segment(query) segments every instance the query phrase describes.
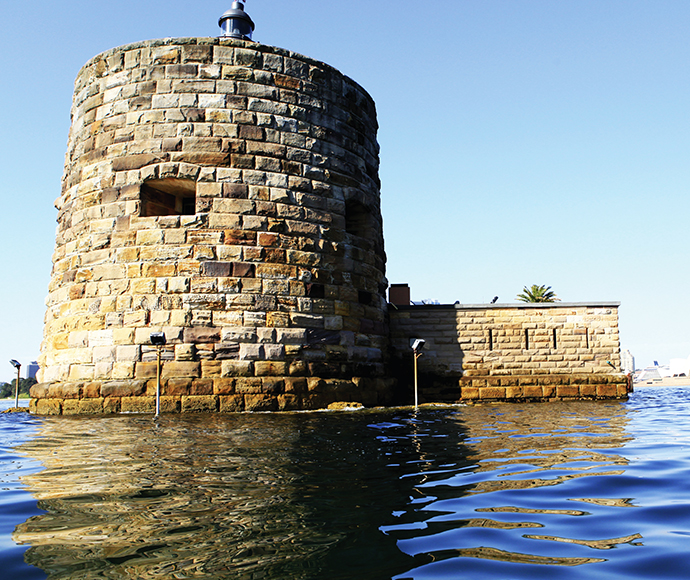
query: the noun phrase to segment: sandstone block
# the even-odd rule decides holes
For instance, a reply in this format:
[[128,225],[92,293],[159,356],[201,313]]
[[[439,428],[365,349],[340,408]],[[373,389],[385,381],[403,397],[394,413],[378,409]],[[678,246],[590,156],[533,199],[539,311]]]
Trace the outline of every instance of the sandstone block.
[[514,399],[523,398],[525,395],[524,391],[522,387],[510,386],[512,387],[506,387],[506,399]]
[[484,387],[479,389],[480,393],[480,399],[505,399],[506,395],[506,389],[503,387]]
[[131,379],[135,378],[135,362],[117,362],[113,364],[111,375],[111,379]]
[[466,400],[476,400],[480,398],[479,388],[475,387],[467,386],[463,386],[461,389],[461,399]]
[[160,396],[160,412],[165,414],[178,413],[181,411],[181,397],[177,396]]
[[203,412],[214,412],[218,410],[218,397],[213,395],[205,395],[201,396],[183,396],[181,400],[182,413]]
[[98,380],[93,382],[87,383],[83,386],[82,391],[82,396],[89,399],[96,399],[101,398],[101,384]]
[[258,344],[244,343],[240,344],[239,357],[241,361],[257,361],[262,359],[264,355],[264,345]]
[[247,360],[238,361],[234,360],[223,360],[221,366],[221,373],[223,377],[250,377],[254,376],[254,362]]
[[30,387],[30,395],[32,399],[38,399],[47,398],[49,395],[50,383],[38,383]]
[[244,397],[241,395],[226,395],[228,396],[221,395],[219,398],[219,408],[220,412],[225,413],[241,412],[244,411]]
[[259,412],[274,411],[278,409],[278,401],[274,396],[259,394],[248,394],[244,396],[245,411],[252,412]]
[[62,405],[62,415],[75,415],[79,414],[80,401],[77,399],[66,399],[68,400],[63,400]]
[[214,383],[213,379],[207,378],[197,379],[193,380],[190,395],[214,395]]
[[36,415],[60,415],[62,411],[62,405],[61,407],[62,400],[58,399],[38,399],[36,406]]
[[[184,378],[180,379],[170,379],[167,381],[162,389],[162,394],[173,397],[187,395],[191,394],[192,380],[191,378]],[[155,385],[152,393],[155,394]]]
[[214,378],[213,381],[213,394],[218,395],[230,395],[235,393],[235,379],[231,378]]
[[556,388],[556,396],[566,398],[576,398],[580,395],[579,387],[575,385],[558,385]]
[[114,397],[104,398],[103,409],[103,414],[116,414],[120,412],[121,406],[121,399]]
[[48,395],[50,398],[61,399],[80,399],[82,392],[83,383],[78,382],[76,383],[56,383],[50,386]]
[[78,414],[87,414],[85,415],[102,414],[103,412],[103,406],[104,398],[86,398],[79,401],[78,410],[77,409]]
[[[264,357],[269,361],[280,361],[284,359],[285,355],[285,346],[278,344],[265,344],[263,347]],[[284,366],[287,371],[287,365],[284,363],[279,363],[284,365]]]
[[308,391],[306,378],[284,377],[284,389],[286,394],[301,395]]
[[525,397],[529,398],[533,398],[537,399],[543,397],[543,390],[541,386],[533,385],[527,385],[522,387]]
[[260,378],[237,378],[235,381],[235,392],[239,394],[258,394],[262,392],[262,382]]
[[596,385],[596,391],[597,397],[604,398],[616,398],[618,395],[618,390],[616,385],[606,384]]
[[190,344],[201,343],[212,343],[219,342],[221,338],[221,332],[219,328],[215,327],[193,327],[184,329],[184,343]]
[[120,410],[122,413],[151,414],[155,413],[155,399],[151,397],[139,397],[135,396],[131,397],[127,396],[120,399]]
[[146,380],[130,380],[128,381],[106,381],[101,384],[101,395],[106,398],[109,397],[137,397],[144,394],[146,386]]
[[200,376],[200,362],[184,361],[176,361],[174,362],[166,362],[162,364],[162,371],[161,376],[163,380],[171,378],[182,378],[189,377],[194,378]]
[[156,362],[136,362],[135,365],[135,377],[138,379],[144,379],[155,378],[157,374],[158,367]]
[[222,376],[222,361],[218,360],[205,360],[201,362],[201,376],[204,378],[214,378]]

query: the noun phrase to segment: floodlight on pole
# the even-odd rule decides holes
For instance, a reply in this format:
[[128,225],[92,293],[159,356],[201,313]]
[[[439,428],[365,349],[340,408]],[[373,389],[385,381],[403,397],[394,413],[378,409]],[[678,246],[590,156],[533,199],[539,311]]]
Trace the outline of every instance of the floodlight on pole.
[[422,350],[427,342],[423,339],[416,338],[412,340],[411,348],[412,348],[414,356],[414,405],[416,410],[418,407],[418,375],[417,362],[418,358],[422,355]]
[[150,333],[150,340],[152,345],[156,346],[157,350],[157,363],[156,386],[156,396],[155,415],[159,417],[160,411],[160,402],[161,380],[161,353],[162,347],[167,343],[166,338],[163,332]]
[[20,375],[21,363],[14,359],[12,359],[8,362],[17,370],[17,377],[15,387],[15,409],[18,409],[18,401],[19,389]]

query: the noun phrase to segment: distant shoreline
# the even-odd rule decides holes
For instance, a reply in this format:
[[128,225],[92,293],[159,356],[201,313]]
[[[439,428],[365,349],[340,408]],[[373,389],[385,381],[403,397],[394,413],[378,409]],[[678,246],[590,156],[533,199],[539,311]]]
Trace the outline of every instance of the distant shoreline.
[[649,379],[641,381],[637,381],[633,383],[633,387],[661,386],[690,386],[690,377],[666,377],[664,378]]

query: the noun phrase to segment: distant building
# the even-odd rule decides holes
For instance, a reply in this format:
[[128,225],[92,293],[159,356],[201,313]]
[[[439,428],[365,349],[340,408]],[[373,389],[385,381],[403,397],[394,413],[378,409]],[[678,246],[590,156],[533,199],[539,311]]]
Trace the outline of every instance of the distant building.
[[37,373],[39,369],[39,366],[37,361],[32,361],[27,367],[26,373],[26,377],[27,379],[32,378],[36,378]]
[[621,368],[622,372],[626,374],[633,373],[635,370],[635,360],[632,354],[629,350],[621,351]]
[[690,376],[690,357],[686,358],[675,358],[670,360],[670,372],[671,376],[679,377],[686,376]]

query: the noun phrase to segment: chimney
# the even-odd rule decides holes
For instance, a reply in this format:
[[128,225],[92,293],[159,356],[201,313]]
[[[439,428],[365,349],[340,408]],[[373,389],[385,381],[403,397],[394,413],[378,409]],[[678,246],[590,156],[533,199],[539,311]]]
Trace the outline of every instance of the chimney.
[[410,289],[408,284],[391,284],[389,291],[389,302],[394,305],[399,306],[406,306],[410,304]]

